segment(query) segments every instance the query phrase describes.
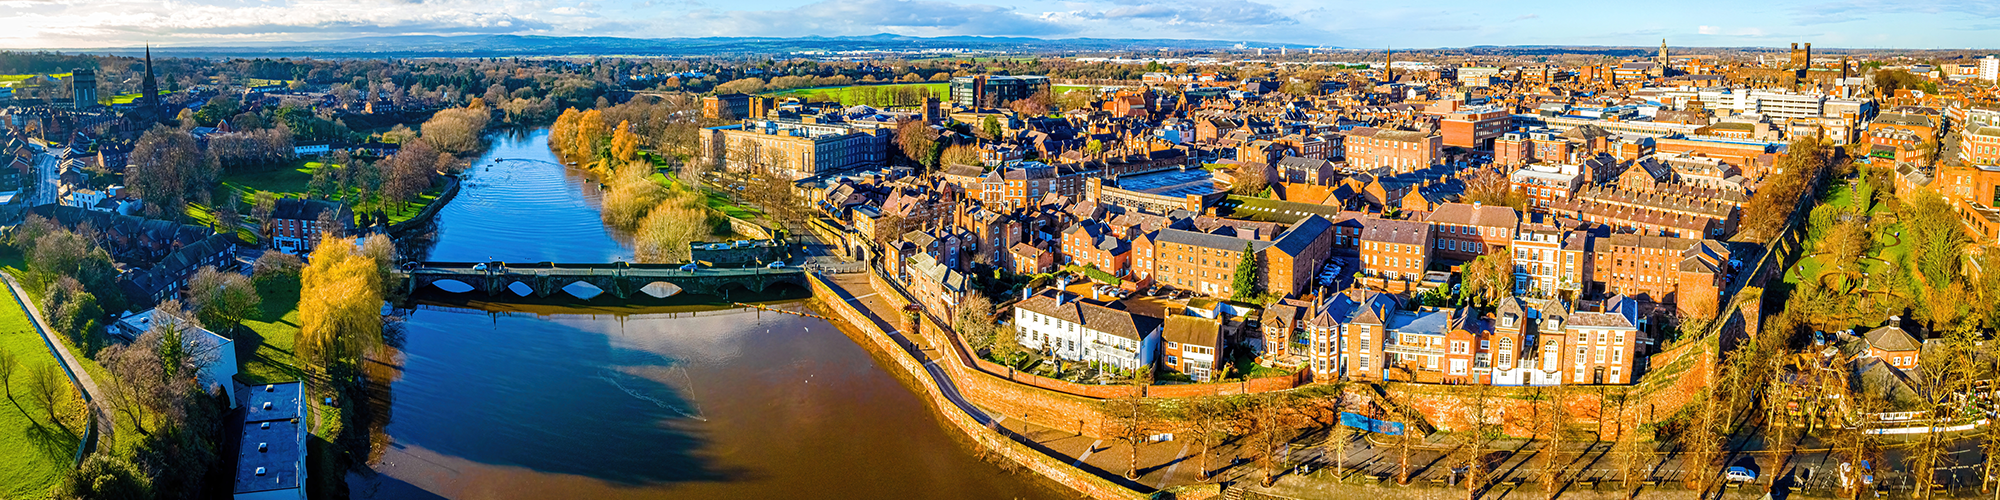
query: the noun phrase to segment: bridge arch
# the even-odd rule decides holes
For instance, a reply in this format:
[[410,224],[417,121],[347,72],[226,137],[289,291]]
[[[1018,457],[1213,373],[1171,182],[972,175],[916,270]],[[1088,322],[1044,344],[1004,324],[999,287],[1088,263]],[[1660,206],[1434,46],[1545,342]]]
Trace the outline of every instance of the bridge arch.
[[524,281],[510,281],[505,288],[509,291],[521,297],[527,297],[535,294],[536,290],[534,286]]
[[585,300],[589,300],[605,293],[605,290],[587,281],[575,281],[563,287],[562,291],[574,297]]
[[655,281],[645,285],[640,288],[640,292],[649,296],[656,298],[665,298],[673,296],[683,292],[681,287],[673,283],[662,281]]
[[454,294],[470,292],[477,288],[473,285],[454,279],[442,279],[431,282],[431,286],[445,292]]

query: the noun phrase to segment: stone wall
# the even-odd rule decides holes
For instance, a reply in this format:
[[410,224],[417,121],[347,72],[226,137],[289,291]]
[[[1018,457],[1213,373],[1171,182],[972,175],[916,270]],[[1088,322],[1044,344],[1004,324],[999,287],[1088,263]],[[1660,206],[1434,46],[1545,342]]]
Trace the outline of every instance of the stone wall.
[[[894,363],[898,370],[920,388],[925,400],[953,426],[970,438],[983,450],[994,453],[1048,479],[1071,489],[1087,498],[1110,500],[1139,500],[1153,497],[1072,466],[1065,458],[1045,454],[978,422],[944,397],[940,389],[924,369],[869,318],[845,300],[819,300],[833,315],[843,321],[844,331],[853,331],[859,343]],[[817,275],[809,277],[815,297],[839,297]],[[966,384],[954,375],[962,393],[966,392]],[[951,367],[958,363],[941,363]]]
[[410,219],[389,226],[388,231],[392,236],[399,236],[411,229],[425,226],[435,214],[456,197],[461,187],[460,177],[456,176],[444,176],[447,185],[443,192],[415,216]]
[[[1635,385],[1574,385],[1565,387],[1562,399],[1571,421],[1565,429],[1573,435],[1602,435],[1602,439],[1614,439],[1619,433],[1634,431],[1669,418],[1698,401],[1713,381],[1716,359],[1715,336],[1677,344],[1649,358],[1649,365],[1655,370],[1647,372]],[[1392,382],[1383,384],[1383,393],[1396,403],[1411,408],[1439,430],[1460,431],[1471,429],[1484,404],[1484,425],[1497,427],[1506,436],[1527,437],[1534,435],[1539,399],[1549,397],[1550,391],[1518,386],[1477,386]]]
[[[1142,389],[1136,386],[1079,384],[1025,373],[976,357],[972,348],[952,331],[925,314],[920,334],[950,358],[939,362],[959,385],[962,393],[969,401],[1000,414],[1056,429],[1068,430],[1095,438],[1104,438],[1104,418],[1099,408],[1100,400],[1127,397]],[[1301,373],[1225,383],[1154,385],[1145,387],[1143,395],[1160,398],[1248,394],[1294,389],[1312,381],[1308,373]],[[900,307],[909,303],[895,287],[876,273],[869,273],[871,283],[885,300]]]

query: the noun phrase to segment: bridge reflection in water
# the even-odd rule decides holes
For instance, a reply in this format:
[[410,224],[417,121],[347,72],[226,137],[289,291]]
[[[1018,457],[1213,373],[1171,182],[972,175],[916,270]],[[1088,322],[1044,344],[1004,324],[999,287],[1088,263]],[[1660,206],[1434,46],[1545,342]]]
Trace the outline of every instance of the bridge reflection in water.
[[403,271],[405,295],[434,288],[452,294],[482,294],[493,297],[547,298],[559,291],[585,301],[605,294],[620,299],[631,299],[640,294],[658,299],[683,294],[729,297],[733,293],[760,294],[781,285],[790,285],[803,290],[809,287],[803,268],[741,268],[682,270],[680,264],[596,263],[509,263],[497,262],[419,262],[406,265]]

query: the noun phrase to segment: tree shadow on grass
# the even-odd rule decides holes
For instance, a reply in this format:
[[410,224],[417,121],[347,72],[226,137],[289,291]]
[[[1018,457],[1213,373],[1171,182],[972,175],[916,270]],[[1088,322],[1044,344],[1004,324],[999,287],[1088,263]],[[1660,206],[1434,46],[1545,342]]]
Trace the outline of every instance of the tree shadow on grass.
[[35,451],[37,455],[58,463],[66,463],[73,458],[77,447],[81,442],[80,438],[67,430],[37,423],[22,431],[25,439]]

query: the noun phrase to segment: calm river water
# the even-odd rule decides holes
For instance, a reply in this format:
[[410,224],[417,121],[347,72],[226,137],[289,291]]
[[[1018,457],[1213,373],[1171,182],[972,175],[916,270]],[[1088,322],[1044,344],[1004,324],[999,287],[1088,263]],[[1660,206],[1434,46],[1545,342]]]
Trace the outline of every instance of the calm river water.
[[[825,321],[742,309],[633,313],[615,308],[535,308],[530,312],[495,305],[481,309],[424,308],[411,314],[403,327],[402,348],[369,374],[384,384],[375,451],[366,472],[351,473],[348,480],[354,499],[698,498],[711,499],[820,498],[1052,498],[1058,495],[1039,480],[983,461],[953,438],[919,398],[876,364],[869,354]],[[580,262],[632,259],[630,240],[599,223],[597,185],[553,162],[544,131],[497,136],[492,151],[475,163],[464,191],[438,215],[436,234],[405,249],[422,259],[451,261]]]

